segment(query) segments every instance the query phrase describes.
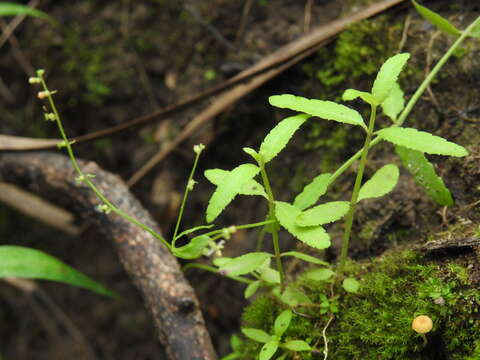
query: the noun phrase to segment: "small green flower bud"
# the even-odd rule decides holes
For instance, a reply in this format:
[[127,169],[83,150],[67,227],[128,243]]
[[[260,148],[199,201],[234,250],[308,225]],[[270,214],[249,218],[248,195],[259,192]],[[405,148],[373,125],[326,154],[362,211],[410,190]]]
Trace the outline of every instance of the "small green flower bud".
[[194,180],[192,179],[188,181],[187,187],[188,191],[192,191],[193,190],[195,185],[197,182]]
[[50,92],[48,91],[41,91],[37,93],[37,98],[41,100],[46,99],[50,94]]
[[46,121],[55,121],[56,119],[56,117],[54,113],[44,113],[44,117]]
[[37,77],[30,77],[28,81],[29,81],[29,84],[36,84],[41,82],[41,79]]
[[109,214],[111,211],[111,209],[109,205],[105,204],[98,204],[95,209],[100,212],[102,213]]
[[44,75],[45,71],[46,70],[40,69],[39,68],[36,72],[36,73],[38,77],[42,77]]
[[202,144],[197,144],[199,145],[194,145],[193,150],[197,155],[201,153],[205,148],[206,147]]

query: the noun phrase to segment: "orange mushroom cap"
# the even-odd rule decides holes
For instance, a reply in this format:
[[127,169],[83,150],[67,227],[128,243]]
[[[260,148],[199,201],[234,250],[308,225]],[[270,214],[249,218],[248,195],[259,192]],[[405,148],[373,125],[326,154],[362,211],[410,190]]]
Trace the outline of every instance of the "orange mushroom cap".
[[412,323],[412,329],[417,332],[417,333],[422,334],[428,333],[432,329],[433,325],[431,318],[425,315],[422,315],[415,317]]

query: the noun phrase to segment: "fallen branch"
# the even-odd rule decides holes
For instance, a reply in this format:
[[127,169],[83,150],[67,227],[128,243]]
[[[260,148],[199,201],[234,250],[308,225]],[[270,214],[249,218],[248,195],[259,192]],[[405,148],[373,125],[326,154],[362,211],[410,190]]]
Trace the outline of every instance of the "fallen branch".
[[[84,220],[95,223],[103,234],[115,244],[118,255],[125,269],[141,292],[158,331],[160,340],[164,346],[169,360],[186,360],[199,359],[214,360],[216,357],[200,310],[199,303],[192,289],[184,277],[176,260],[161,243],[152,236],[115,214],[111,213],[107,215],[96,210],[99,201],[90,189],[75,182],[76,174],[68,159],[62,155],[42,152],[0,154],[0,176],[4,181],[18,185],[40,194],[49,200],[73,211]],[[99,189],[114,203],[125,211],[153,228],[157,228],[153,219],[133,196],[120,178],[99,168],[95,163],[82,161],[79,163],[85,171],[96,175],[94,181]]]

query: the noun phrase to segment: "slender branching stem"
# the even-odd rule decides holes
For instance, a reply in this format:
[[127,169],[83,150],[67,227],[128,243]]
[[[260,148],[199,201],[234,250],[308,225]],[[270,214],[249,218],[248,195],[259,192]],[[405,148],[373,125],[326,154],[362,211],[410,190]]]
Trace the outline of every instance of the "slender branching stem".
[[262,180],[268,197],[269,211],[268,219],[276,222],[270,226],[273,242],[275,259],[276,261],[276,266],[280,276],[280,286],[283,291],[285,284],[284,273],[281,259],[280,248],[279,243],[278,230],[276,226],[277,219],[275,213],[275,203],[274,196],[272,190],[265,168],[265,164],[261,160],[259,163]]
[[[436,76],[441,69],[458,47],[470,33],[472,29],[480,23],[480,16],[475,21],[470,24],[467,28],[437,63],[418,88],[410,99],[405,108],[393,126],[402,126],[416,103],[422,95],[428,86]],[[357,160],[362,156],[363,149],[361,149],[356,153],[336,170],[329,180],[329,186],[352,165]],[[379,143],[381,139],[377,137],[372,140],[369,146],[371,147]]]
[[172,246],[175,247],[175,243],[183,214],[187,198],[188,198],[188,193],[193,189],[194,183],[193,177],[196,169],[201,152],[201,148],[199,146],[198,151],[195,151],[196,155],[193,166],[188,179],[187,183],[185,187],[184,195],[182,201],[174,231],[173,239],[172,242]]
[[363,177],[365,167],[367,160],[368,152],[373,134],[377,107],[372,105],[368,129],[363,149],[355,182],[350,203],[350,208],[348,213],[347,213],[345,229],[343,237],[340,258],[340,265],[339,272],[342,272],[348,255],[348,251],[349,243],[356,205]]
[[66,148],[68,155],[75,170],[78,174],[80,179],[95,193],[97,197],[113,211],[125,219],[138,226],[152,235],[159,240],[171,251],[171,245],[159,234],[151,228],[132,217],[111,203],[100,191],[93,183],[90,179],[88,175],[83,172],[76,159],[70,142],[69,141],[63,126],[59,113],[53,100],[52,94],[49,90],[43,76],[39,76],[40,82],[47,96],[49,104],[54,115],[60,133],[63,140],[63,144]]
[[189,269],[194,268],[198,268],[207,271],[212,272],[231,279],[240,282],[247,284],[251,284],[254,280],[249,279],[238,276],[223,275],[219,274],[218,269],[214,267],[203,264],[197,263],[189,263],[185,265],[182,269],[184,272]]

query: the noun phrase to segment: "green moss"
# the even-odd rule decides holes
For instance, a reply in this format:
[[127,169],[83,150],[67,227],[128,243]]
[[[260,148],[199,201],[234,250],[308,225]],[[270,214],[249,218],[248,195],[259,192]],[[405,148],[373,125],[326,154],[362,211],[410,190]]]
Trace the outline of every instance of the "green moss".
[[[368,264],[350,262],[347,267],[347,274],[361,280],[361,288],[359,294],[348,294],[338,285],[333,286],[333,292],[338,298],[339,310],[327,331],[329,342],[329,358],[337,360],[350,359],[372,360],[383,359],[478,359],[480,331],[479,311],[480,307],[480,291],[469,283],[467,270],[456,264],[436,264],[411,251],[391,253]],[[329,316],[320,314],[316,307],[298,309],[297,315],[285,336],[308,341],[321,354],[323,350],[322,332]],[[282,305],[264,295],[246,310],[244,318],[245,326],[260,328],[270,332],[276,314],[282,309]],[[319,303],[323,294],[331,298],[331,284],[323,282],[307,282],[301,279],[296,282],[315,303]],[[425,348],[422,338],[411,329],[411,323],[414,317],[423,314],[433,319],[434,328],[427,336],[429,342]],[[245,358],[249,360],[258,349],[258,344],[245,345]],[[301,353],[302,359],[311,359],[312,354]]]

